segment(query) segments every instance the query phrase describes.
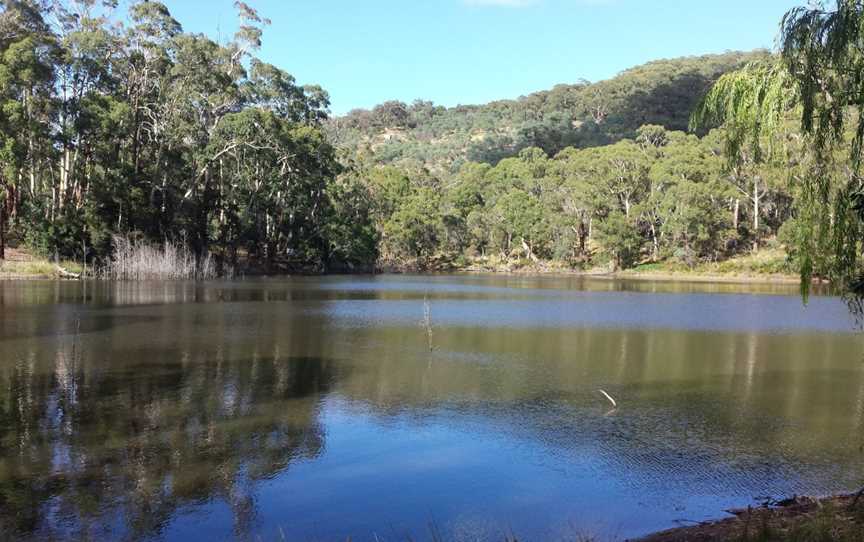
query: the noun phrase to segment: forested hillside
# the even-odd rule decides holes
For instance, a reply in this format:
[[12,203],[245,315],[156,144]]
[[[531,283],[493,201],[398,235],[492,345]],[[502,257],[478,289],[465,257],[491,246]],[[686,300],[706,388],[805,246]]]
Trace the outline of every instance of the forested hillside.
[[269,21],[244,2],[236,2],[239,32],[224,42],[185,32],[163,3],[137,0],[121,12],[97,0],[0,0],[0,261],[7,243],[50,258],[70,258],[100,268],[120,269],[117,256],[149,266],[161,246],[179,247],[187,253],[164,258],[170,268],[179,257],[186,271],[169,276],[200,274],[202,267],[223,271],[352,271],[376,269],[532,268],[583,269],[601,266],[618,269],[659,261],[689,267],[776,246],[795,237],[796,196],[794,178],[806,169],[809,157],[794,126],[774,133],[771,147],[785,149],[768,157],[743,148],[729,150],[724,133],[703,122],[698,132],[687,132],[691,114],[716,79],[733,69],[773,62],[767,52],[735,53],[652,62],[604,82],[564,85],[515,100],[446,109],[421,100],[409,106],[395,101],[331,119],[327,92],[316,86],[300,86],[290,74],[255,57]]
[[484,105],[469,105],[447,108],[422,100],[407,104],[396,101],[388,101],[369,110],[354,110],[344,116],[331,119],[326,123],[327,130],[339,146],[377,163],[399,163],[424,166],[440,175],[455,173],[467,161],[496,163],[503,158],[514,156],[523,148],[538,147],[551,156],[568,147],[584,148],[609,144],[624,138],[634,138],[639,127],[648,124],[660,125],[670,130],[687,131],[690,113],[715,81],[722,75],[768,55],[764,50],[749,53],[731,52],[723,54],[655,61],[626,71],[611,79],[594,83],[561,84],[551,90],[534,93],[518,99],[497,101]]
[[773,63],[773,56],[761,51],[659,61],[629,70],[609,81],[563,86],[516,100],[447,109],[419,101],[409,106],[396,101],[328,120],[325,124],[349,167],[339,179],[355,193],[374,225],[368,245],[377,247],[379,268],[469,267],[487,269],[591,268],[622,269],[656,262],[683,269],[753,253],[767,247],[774,256],[758,272],[789,272],[795,269],[795,252],[782,256],[796,238],[795,177],[806,174],[808,152],[793,121],[767,145],[782,151],[767,157],[747,149],[728,150],[726,132],[703,122],[697,131],[689,131],[690,117],[717,78],[736,69]]
[[[381,263],[397,268],[407,265],[420,268],[445,264],[460,267],[473,264],[495,269],[554,262],[561,267],[592,268],[599,265],[621,270],[643,262],[674,261],[686,266],[723,260],[735,255],[749,253],[766,245],[778,246],[794,237],[794,189],[789,186],[790,176],[802,173],[807,161],[760,162],[746,156],[732,168],[724,155],[724,133],[716,129],[703,138],[651,124],[639,128],[636,138],[587,149],[567,148],[551,158],[538,147],[528,148],[494,165],[468,162],[452,178],[442,179],[425,170],[390,165],[357,167],[341,178],[369,203],[369,215],[375,224]],[[794,138],[788,141],[790,153],[804,152]]]

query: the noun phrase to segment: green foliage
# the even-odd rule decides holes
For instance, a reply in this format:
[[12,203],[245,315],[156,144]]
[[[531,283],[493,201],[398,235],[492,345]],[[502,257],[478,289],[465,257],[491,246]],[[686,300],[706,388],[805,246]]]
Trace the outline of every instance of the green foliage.
[[767,134],[769,143],[773,141],[773,136],[785,126],[785,119],[797,101],[795,85],[787,70],[774,59],[767,59],[761,62],[748,64],[743,69],[722,75],[691,115],[690,125],[693,130],[722,123],[726,129],[726,155],[733,163],[738,160],[746,144],[754,160],[760,161],[764,154],[763,143]]
[[674,248],[674,255],[685,263],[694,264],[700,255],[713,256],[722,251],[722,243],[727,221],[723,213],[716,209],[711,199],[711,193],[706,185],[685,180],[669,188],[661,204],[661,213],[665,219],[660,230],[669,237]]
[[332,203],[332,215],[327,222],[326,238],[330,243],[328,255],[328,268],[336,270],[372,270],[379,256],[379,234],[373,223],[373,199],[368,187],[354,176],[345,176],[328,187],[328,198]]
[[569,147],[583,148],[604,145],[635,136],[641,125],[656,125],[671,130],[687,129],[690,112],[718,77],[756,59],[765,57],[767,53],[759,51],[751,53],[732,53],[656,61],[626,71],[607,81],[563,85],[514,100],[502,100],[483,105],[446,108],[424,101],[408,104],[390,101],[369,110],[356,110],[326,123],[327,130],[338,145],[352,154],[361,153],[380,164],[417,162],[444,178],[454,174],[468,161],[496,164],[503,159],[516,156],[523,148],[537,147],[552,156]]
[[439,213],[439,195],[429,187],[421,187],[400,201],[400,205],[384,224],[383,229],[383,237],[389,256],[399,259],[415,259],[423,263],[434,255],[443,234],[443,226]]
[[[864,58],[861,53],[861,46],[864,41],[864,6],[859,0],[833,0],[833,10],[824,6],[791,9],[784,17],[781,24],[781,48],[783,64],[795,84],[800,102],[802,130],[813,137],[817,149],[821,151],[831,144],[843,144],[849,107],[860,108],[864,100],[864,80],[861,75],[864,71]],[[864,132],[864,118],[858,115],[850,155],[856,169],[860,162]]]
[[598,225],[598,235],[599,241],[612,258],[615,270],[624,269],[631,266],[638,260],[644,239],[625,214],[619,211],[614,211]]
[[[528,148],[493,165],[468,162],[452,177],[440,180],[423,168],[367,165],[349,175],[353,182],[361,183],[371,200],[369,206],[380,243],[381,260],[390,264],[403,262],[427,266],[442,259],[451,262],[487,257],[500,262],[548,262],[553,260],[580,267],[612,261],[615,267],[626,268],[648,259],[671,259],[691,267],[725,259],[762,242],[770,242],[781,225],[791,216],[790,195],[778,181],[778,169],[764,163],[752,164],[730,177],[719,149],[724,135],[715,131],[702,138],[650,125],[640,128],[636,140],[625,139],[611,145],[584,149],[567,148],[551,159],[539,148]],[[753,205],[750,189],[756,185],[757,204]]]

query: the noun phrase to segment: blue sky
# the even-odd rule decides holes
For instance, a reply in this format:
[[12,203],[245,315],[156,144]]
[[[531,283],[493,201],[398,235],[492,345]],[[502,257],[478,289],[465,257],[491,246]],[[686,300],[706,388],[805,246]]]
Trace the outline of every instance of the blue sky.
[[[773,46],[780,18],[790,8],[807,2],[803,0],[245,0],[273,22],[265,34],[260,57],[292,73],[302,83],[320,83],[331,95],[333,112],[340,114],[356,107],[370,107],[390,98],[409,102],[419,97],[445,105],[480,103],[503,98],[511,98],[583,78],[593,81],[608,78],[625,69],[654,59]],[[230,35],[236,25],[232,0],[165,0],[186,31]]]

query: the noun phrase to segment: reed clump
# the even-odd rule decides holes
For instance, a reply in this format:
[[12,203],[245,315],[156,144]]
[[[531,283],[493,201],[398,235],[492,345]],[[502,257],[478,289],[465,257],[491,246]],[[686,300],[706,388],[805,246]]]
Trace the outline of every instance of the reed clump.
[[191,279],[204,280],[216,278],[215,264],[209,254],[198,260],[190,249],[184,245],[168,241],[160,245],[132,239],[125,236],[113,236],[113,253],[101,272],[102,278],[118,280],[186,280]]

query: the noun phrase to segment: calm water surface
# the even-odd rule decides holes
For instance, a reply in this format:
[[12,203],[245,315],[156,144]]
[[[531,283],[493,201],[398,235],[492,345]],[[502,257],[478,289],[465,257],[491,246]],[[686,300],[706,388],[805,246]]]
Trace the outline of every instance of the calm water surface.
[[[841,300],[815,296],[805,309],[794,287],[603,281],[578,278],[384,277],[274,279],[227,283],[0,283],[0,533],[19,539],[144,539],[379,540],[430,539],[436,533],[453,540],[501,539],[507,533],[525,540],[566,539],[585,533],[616,540],[722,514],[722,510],[773,497],[851,490],[864,482],[864,343]],[[433,324],[431,353],[423,325],[424,297],[428,297]],[[597,392],[600,387],[619,400],[616,410]]]

